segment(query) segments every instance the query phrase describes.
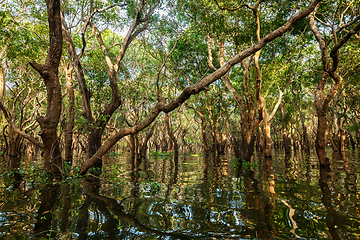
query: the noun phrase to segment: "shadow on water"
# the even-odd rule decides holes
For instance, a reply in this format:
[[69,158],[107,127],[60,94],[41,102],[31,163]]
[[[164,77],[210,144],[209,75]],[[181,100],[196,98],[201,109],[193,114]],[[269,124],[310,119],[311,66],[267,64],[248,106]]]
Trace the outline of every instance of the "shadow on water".
[[210,156],[189,155],[174,159],[168,156],[160,156],[148,159],[141,159],[122,157],[104,161],[104,174],[99,177],[91,177],[58,183],[52,181],[42,185],[32,186],[27,177],[15,188],[2,184],[0,190],[0,238],[9,239],[255,239],[360,239],[360,194],[358,190],[359,161],[350,153],[349,157],[333,155],[331,169],[319,169],[314,158],[297,153],[293,155],[277,155],[272,158],[258,158],[258,164],[239,169],[231,156],[224,155]]

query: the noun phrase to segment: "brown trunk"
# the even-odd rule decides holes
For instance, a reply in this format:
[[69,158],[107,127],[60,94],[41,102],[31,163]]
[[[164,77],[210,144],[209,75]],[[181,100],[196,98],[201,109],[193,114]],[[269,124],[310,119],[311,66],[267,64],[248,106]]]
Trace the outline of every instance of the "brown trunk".
[[166,136],[165,131],[166,127],[165,129],[162,129],[161,135],[162,133],[161,144],[161,151],[163,152],[167,152],[168,150],[168,143],[165,136]]
[[248,92],[248,88],[247,84],[249,79],[249,70],[251,61],[251,57],[248,61],[242,61],[241,63],[243,70],[243,76],[244,80],[243,85],[243,91],[245,96],[245,100],[237,93],[234,87],[230,81],[227,74],[222,79],[222,81],[226,87],[230,92],[238,107],[240,112],[241,122],[241,139],[240,144],[237,139],[238,138],[234,138],[234,143],[236,157],[242,161],[246,161],[247,162],[251,161],[252,156],[254,151],[254,142],[252,142],[252,133],[251,129],[254,127],[253,122],[254,115],[255,113],[253,101],[253,97]]
[[287,126],[288,124],[286,120],[286,111],[282,103],[281,103],[280,107],[281,107],[282,126],[282,134],[283,144],[285,151],[286,154],[290,154],[291,152],[291,142],[288,136],[288,131]]
[[352,150],[354,151],[356,147],[356,144],[352,135],[349,131],[348,134],[351,146]]
[[210,149],[209,149],[206,133],[206,122],[205,118],[201,118],[201,129],[202,139],[204,151],[206,153],[208,153]]
[[61,152],[59,146],[59,139],[57,135],[57,128],[60,117],[62,105],[62,100],[61,87],[58,75],[58,71],[60,60],[62,53],[62,37],[60,13],[60,0],[46,0],[49,26],[49,39],[50,39],[47,57],[44,65],[39,64],[32,60],[30,64],[34,69],[40,73],[45,83],[47,94],[47,108],[45,116],[39,117],[38,119],[41,129],[40,135],[42,139],[44,148],[44,154],[43,156],[44,164],[47,170],[56,173],[60,173],[62,166]]
[[141,143],[140,155],[141,160],[142,158],[146,158],[146,155],[148,147],[148,142],[153,135],[156,124],[156,121],[150,128],[150,129],[146,135],[146,136],[142,144]]
[[272,157],[272,148],[271,131],[271,122],[267,119],[269,118],[268,114],[265,109],[266,118],[265,116],[264,121],[264,156],[268,158]]
[[339,151],[339,140],[337,134],[339,132],[333,133],[335,132],[331,132],[332,126],[333,128],[334,114],[332,113],[329,118],[328,121],[327,126],[328,138],[328,142],[335,153],[338,153]]
[[343,159],[346,159],[345,150],[345,145],[346,135],[345,131],[343,127],[343,120],[339,120],[339,125],[338,123],[339,129],[338,137],[339,141],[339,150]]
[[299,103],[299,108],[297,105],[297,108],[300,118],[302,126],[302,130],[303,130],[302,134],[303,144],[303,148],[308,156],[310,156],[310,146],[308,138],[307,128],[305,124],[305,117],[301,110],[301,106]]
[[326,156],[326,149],[328,132],[327,131],[327,118],[326,114],[322,114],[322,112],[318,113],[318,124],[315,145],[316,150],[319,160],[321,166],[328,166],[330,162],[329,163],[329,159]]
[[72,87],[72,73],[73,69],[71,65],[66,69],[66,90],[68,97],[68,106],[69,104],[68,113],[68,120],[65,124],[65,119],[64,122],[64,127],[63,125],[64,133],[64,151],[65,149],[64,161],[68,163],[70,165],[72,165],[73,157],[73,132],[75,115],[74,104],[74,91]]
[[[94,155],[101,146],[101,140],[103,133],[103,129],[96,129],[92,128],[92,131],[89,136],[87,144],[88,144],[87,149],[87,154],[86,154],[88,158]],[[102,159],[99,159],[95,166],[93,167],[99,168],[101,171],[102,165]]]
[[0,101],[3,102],[3,99],[5,95],[5,69],[0,66]]
[[16,132],[15,132],[11,126],[9,126],[9,131],[7,155],[8,162],[10,170],[11,171],[18,172],[18,168],[20,167],[21,159],[21,157],[22,137]]
[[130,137],[130,143],[131,141],[130,150],[131,158],[133,159],[137,158],[138,155],[139,157],[140,152],[138,140],[138,136],[137,133],[135,134],[131,134]]
[[178,144],[173,132],[172,128],[170,124],[170,118],[169,113],[166,113],[165,115],[165,119],[164,119],[167,131],[170,138],[173,143],[174,151],[174,159],[178,159],[178,154],[179,156],[178,149]]

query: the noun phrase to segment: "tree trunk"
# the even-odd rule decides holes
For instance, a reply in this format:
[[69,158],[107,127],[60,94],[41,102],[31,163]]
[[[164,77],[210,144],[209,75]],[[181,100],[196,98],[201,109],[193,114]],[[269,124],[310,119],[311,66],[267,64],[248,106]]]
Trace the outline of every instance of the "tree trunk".
[[[325,149],[327,142],[328,135],[327,114],[329,105],[341,84],[343,79],[337,70],[339,63],[339,50],[356,32],[360,30],[360,23],[358,23],[349,31],[345,35],[338,39],[341,36],[336,36],[337,32],[335,27],[331,37],[335,38],[336,42],[333,47],[329,49],[329,44],[331,41],[326,42],[326,39],[322,36],[315,23],[315,14],[321,3],[318,3],[313,11],[309,16],[309,21],[311,29],[319,45],[321,52],[321,56],[323,72],[319,80],[315,94],[315,104],[318,121],[318,125],[315,145],[321,167],[328,167],[330,163],[328,157],[327,159]],[[334,80],[334,84],[325,97],[324,91],[326,82],[329,77]],[[333,61],[330,62],[329,55]],[[327,52],[330,50],[330,54]]]
[[140,153],[140,159],[145,158],[146,158],[146,157],[148,142],[153,135],[156,124],[156,121],[151,127],[148,133],[147,133],[145,138],[141,146]]
[[202,140],[203,144],[204,152],[207,153],[210,151],[208,144],[208,142],[206,134],[206,122],[205,118],[201,118],[201,130]]
[[269,116],[265,108],[264,128],[264,156],[267,158],[271,158],[272,156],[272,148],[271,131],[271,123],[269,120]]
[[316,151],[319,159],[320,166],[325,167],[329,166],[330,163],[328,158],[326,156],[326,149],[328,132],[327,129],[327,116],[320,111],[319,113],[318,111],[318,124],[316,137],[315,144]]
[[307,128],[305,124],[305,117],[301,110],[301,106],[300,103],[298,108],[297,106],[297,108],[300,118],[302,126],[302,130],[303,148],[308,156],[310,156],[310,146],[308,137]]
[[356,147],[356,144],[352,135],[349,131],[348,134],[351,146],[352,150],[354,151]]
[[170,124],[170,118],[169,113],[166,113],[165,115],[165,119],[164,119],[167,131],[170,138],[173,143],[174,151],[174,159],[178,159],[178,154],[179,156],[178,149],[178,144],[173,132],[172,128]]
[[165,131],[166,127],[165,129],[162,129],[161,135],[162,133],[161,142],[161,151],[163,152],[167,152],[168,150],[168,143],[165,136],[166,136]]
[[9,127],[9,145],[7,150],[7,154],[6,158],[9,166],[10,171],[14,173],[13,177],[14,181],[14,187],[19,185],[22,180],[22,178],[19,172],[19,168],[21,163],[21,157],[22,137],[17,132],[16,133],[10,125]]
[[48,53],[44,65],[36,63],[35,61],[31,61],[30,64],[35,70],[39,72],[45,83],[47,94],[47,107],[45,116],[40,117],[37,119],[40,125],[41,129],[40,135],[42,139],[44,148],[44,154],[43,156],[44,164],[47,170],[56,173],[61,173],[62,161],[59,145],[59,139],[57,135],[57,128],[60,117],[62,105],[62,100],[61,87],[58,75],[58,70],[60,61],[62,54],[62,36],[60,12],[60,0],[46,0],[49,28],[49,40],[50,38]]
[[65,149],[64,161],[67,163],[71,166],[72,165],[73,157],[73,132],[75,115],[74,102],[74,90],[72,87],[72,76],[73,68],[70,64],[69,66],[66,70],[66,90],[68,97],[68,102],[69,106],[68,111],[68,120],[65,124],[65,118],[64,121],[63,127],[64,131],[64,151]]
[[[89,158],[94,155],[101,146],[101,141],[103,133],[103,129],[93,129],[93,130],[90,134],[88,139],[87,154],[86,154],[88,158]],[[99,159],[95,165],[94,166],[95,168],[99,168],[101,171],[102,165],[102,159]]]
[[282,103],[281,103],[280,107],[281,107],[282,126],[282,134],[283,144],[285,151],[286,155],[289,155],[291,152],[291,142],[288,136],[287,122],[286,119],[286,111]]

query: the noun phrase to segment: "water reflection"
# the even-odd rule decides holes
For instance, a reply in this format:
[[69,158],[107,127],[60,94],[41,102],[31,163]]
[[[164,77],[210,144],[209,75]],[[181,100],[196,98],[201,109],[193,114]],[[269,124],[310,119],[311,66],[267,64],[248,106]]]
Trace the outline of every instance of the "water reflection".
[[33,230],[34,235],[32,236],[42,236],[42,235],[51,237],[52,239],[55,235],[55,231],[52,228],[52,217],[53,219],[52,211],[57,203],[58,203],[60,194],[60,186],[61,185],[58,184],[54,185],[46,185],[42,190],[40,196],[40,206],[38,210],[34,229]]
[[[0,237],[12,237],[12,239],[39,239],[43,238],[64,239],[246,239],[286,239],[293,238],[316,239],[357,239],[360,235],[360,208],[358,199],[360,199],[358,177],[359,172],[358,162],[348,154],[347,159],[333,155],[331,169],[319,169],[313,158],[296,154],[287,156],[275,156],[271,159],[259,159],[259,165],[248,168],[238,169],[231,156],[222,155],[214,156],[185,156],[175,159],[165,156],[147,159],[142,159],[122,157],[118,159],[104,160],[104,168],[110,170],[102,176],[76,180],[72,182],[48,183],[40,188],[31,187],[25,178],[16,190],[2,184],[0,190]],[[117,162],[119,169],[112,168]],[[119,171],[114,175],[108,174],[113,171]]]

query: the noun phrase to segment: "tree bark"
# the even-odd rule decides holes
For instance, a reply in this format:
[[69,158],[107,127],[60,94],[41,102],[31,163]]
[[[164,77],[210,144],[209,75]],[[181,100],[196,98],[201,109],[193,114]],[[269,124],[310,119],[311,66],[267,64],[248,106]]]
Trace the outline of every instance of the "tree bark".
[[178,159],[179,151],[178,143],[175,136],[174,135],[172,128],[172,126],[170,124],[170,118],[169,113],[166,113],[165,115],[165,119],[164,119],[167,131],[170,138],[173,143],[174,153],[174,159]]
[[64,151],[65,149],[64,161],[68,163],[70,165],[72,165],[73,157],[73,132],[75,115],[74,102],[74,90],[72,86],[72,78],[73,68],[70,64],[69,66],[66,70],[66,90],[68,97],[68,102],[69,106],[68,111],[68,120],[65,124],[65,118],[64,121],[63,127],[64,131]]
[[283,104],[281,103],[280,107],[281,109],[282,127],[282,134],[283,144],[285,151],[285,152],[287,155],[291,154],[291,142],[288,136],[288,131],[287,127],[288,123],[286,120],[286,111]]
[[153,135],[156,124],[156,123],[157,122],[153,123],[145,137],[145,138],[142,143],[141,145],[140,152],[140,158],[143,159],[141,158],[146,158],[147,151],[148,147],[148,142]]
[[352,135],[351,132],[348,132],[348,134],[351,146],[352,150],[354,151],[356,147],[356,144]]
[[303,132],[302,133],[303,144],[303,148],[308,156],[309,158],[310,154],[310,146],[308,137],[307,128],[305,124],[305,117],[301,110],[301,105],[299,104],[300,105],[296,105],[297,110],[299,114]]
[[47,57],[44,65],[36,63],[35,61],[31,61],[30,65],[40,74],[44,81],[47,93],[47,107],[45,116],[42,116],[37,119],[40,125],[41,129],[40,135],[42,139],[44,148],[44,154],[43,156],[44,164],[47,170],[56,173],[60,173],[62,166],[62,160],[59,145],[59,139],[57,133],[57,128],[60,117],[62,105],[62,100],[61,87],[58,75],[58,71],[61,55],[62,57],[62,37],[60,11],[60,0],[46,0],[49,28],[49,47]]

